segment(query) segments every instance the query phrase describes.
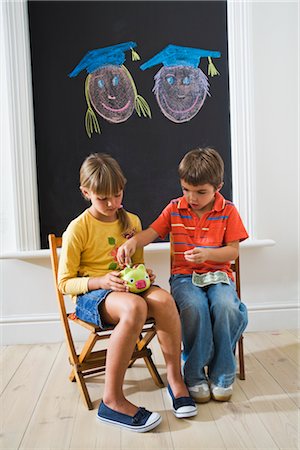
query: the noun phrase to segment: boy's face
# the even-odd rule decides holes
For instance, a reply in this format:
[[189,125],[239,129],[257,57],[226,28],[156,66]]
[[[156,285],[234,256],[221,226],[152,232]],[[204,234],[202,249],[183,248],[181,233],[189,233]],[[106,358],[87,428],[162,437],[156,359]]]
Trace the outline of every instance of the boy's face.
[[221,189],[222,183],[216,190],[214,186],[208,183],[206,184],[194,186],[189,184],[183,180],[181,180],[181,185],[184,196],[192,209],[196,213],[203,213],[211,210],[213,206],[215,198],[215,193]]

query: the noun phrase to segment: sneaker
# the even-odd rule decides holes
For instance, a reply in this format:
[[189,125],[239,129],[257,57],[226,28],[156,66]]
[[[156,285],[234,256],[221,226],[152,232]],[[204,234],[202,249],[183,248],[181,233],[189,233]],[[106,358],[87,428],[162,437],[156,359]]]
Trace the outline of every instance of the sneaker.
[[143,433],[151,430],[158,426],[161,422],[162,418],[157,412],[151,412],[142,407],[138,408],[137,413],[133,416],[127,415],[113,410],[107,406],[102,401],[99,407],[97,417],[100,421],[123,427],[128,429],[132,431],[139,432]]
[[192,386],[193,387],[188,387],[190,394],[196,403],[204,403],[208,402],[211,398],[211,395],[209,387],[207,382],[203,382],[198,385]]
[[211,395],[214,400],[219,401],[225,402],[230,400],[231,397],[233,392],[233,388],[232,385],[226,388],[217,386],[216,385],[212,383],[210,387],[211,391]]
[[185,418],[192,417],[196,415],[197,415],[197,406],[196,406],[194,401],[191,397],[191,396],[175,398],[171,388],[169,384],[167,389],[170,396],[172,400],[173,407],[173,411],[174,415],[178,418]]

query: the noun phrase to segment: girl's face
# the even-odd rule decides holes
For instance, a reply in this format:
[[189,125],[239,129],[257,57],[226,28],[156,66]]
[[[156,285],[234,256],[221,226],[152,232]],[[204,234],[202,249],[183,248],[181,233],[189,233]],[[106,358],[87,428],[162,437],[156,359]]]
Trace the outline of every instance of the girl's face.
[[111,65],[100,68],[90,75],[89,90],[91,101],[96,111],[106,120],[113,123],[118,123],[126,121],[132,114],[134,110],[134,103],[135,97],[133,87],[130,80],[125,72],[121,67]]
[[215,193],[221,189],[222,185],[220,185],[218,189],[215,189],[213,185],[209,184],[197,185],[198,186],[191,185],[187,183],[183,180],[181,180],[181,183],[183,194],[193,211],[197,214],[202,214],[205,212],[210,211],[213,207],[214,202],[215,198]]
[[89,209],[91,214],[97,219],[101,221],[108,222],[112,222],[117,220],[117,213],[118,209],[122,208],[123,190],[114,195],[110,197],[106,197],[95,193],[91,191],[81,187],[81,190],[86,199],[91,200],[91,205]]

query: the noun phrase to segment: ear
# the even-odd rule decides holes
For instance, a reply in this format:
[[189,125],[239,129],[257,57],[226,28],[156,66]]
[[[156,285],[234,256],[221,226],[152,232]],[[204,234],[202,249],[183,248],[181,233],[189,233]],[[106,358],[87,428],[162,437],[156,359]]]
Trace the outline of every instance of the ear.
[[82,194],[85,199],[90,200],[90,197],[89,190],[84,187],[80,186],[80,190]]
[[216,192],[219,192],[222,188],[224,184],[224,182],[221,182],[223,183],[219,183],[221,184],[217,187]]

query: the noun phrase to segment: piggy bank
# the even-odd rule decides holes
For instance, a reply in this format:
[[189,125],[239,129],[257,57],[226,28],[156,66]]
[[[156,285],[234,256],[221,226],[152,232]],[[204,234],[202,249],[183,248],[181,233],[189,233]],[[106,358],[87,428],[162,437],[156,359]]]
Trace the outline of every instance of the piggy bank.
[[128,287],[130,292],[135,293],[139,293],[144,291],[150,287],[150,278],[145,268],[144,264],[140,264],[136,267],[127,267],[120,272],[120,277],[127,282]]

